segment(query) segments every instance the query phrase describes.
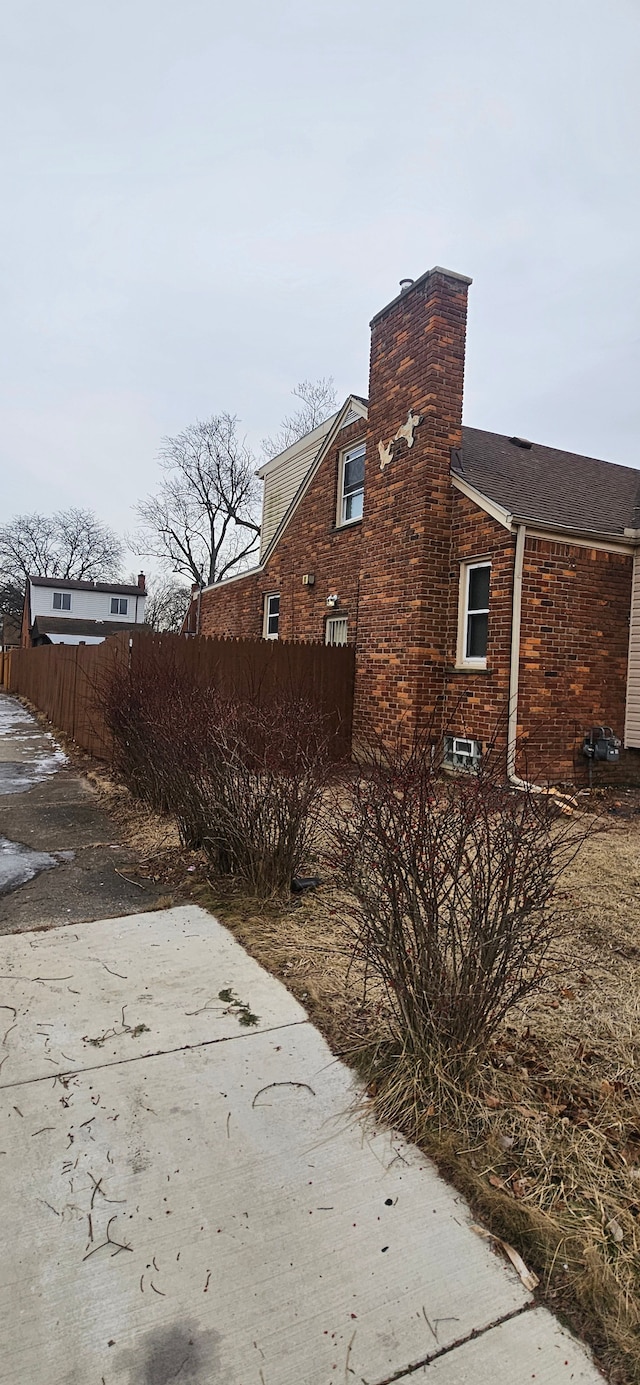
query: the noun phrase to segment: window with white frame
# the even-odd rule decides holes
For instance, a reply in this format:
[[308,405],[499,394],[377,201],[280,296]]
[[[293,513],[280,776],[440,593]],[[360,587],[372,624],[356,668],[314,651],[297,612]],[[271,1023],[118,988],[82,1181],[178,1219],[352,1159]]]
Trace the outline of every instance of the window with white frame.
[[279,630],[279,619],[280,597],[280,593],[270,593],[265,596],[264,601],[264,613],[263,634],[264,638],[271,639],[277,639]]
[[339,495],[337,521],[338,525],[346,524],[362,518],[363,508],[365,465],[365,444],[363,442],[343,451],[340,455],[339,486]]
[[461,571],[461,616],[459,628],[458,657],[459,665],[471,667],[486,667],[491,563],[486,561],[482,562],[464,564]]
[[67,592],[53,592],[53,610],[71,611],[71,593]]
[[346,617],[332,617],[326,620],[325,635],[325,643],[328,645],[347,645],[347,633],[348,627]]
[[128,599],[125,598],[111,597],[111,615],[127,615],[128,609]]

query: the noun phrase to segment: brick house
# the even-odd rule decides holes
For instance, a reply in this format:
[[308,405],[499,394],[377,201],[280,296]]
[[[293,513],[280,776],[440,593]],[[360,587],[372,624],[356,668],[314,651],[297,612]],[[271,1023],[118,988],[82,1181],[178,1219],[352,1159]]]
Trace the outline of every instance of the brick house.
[[264,490],[261,556],[255,569],[205,589],[192,604],[186,628],[205,634],[354,643],[356,652],[355,733],[393,734],[397,728],[435,727],[446,738],[447,754],[457,763],[473,759],[499,726],[510,772],[581,781],[586,773],[583,739],[593,726],[606,725],[625,741],[618,766],[602,766],[620,782],[640,777],[640,566],[634,562],[640,538],[640,471],[462,425],[467,294],[470,279],[437,267],[414,281],[403,281],[400,294],[372,319],[369,400],[352,395],[332,418],[261,468]]

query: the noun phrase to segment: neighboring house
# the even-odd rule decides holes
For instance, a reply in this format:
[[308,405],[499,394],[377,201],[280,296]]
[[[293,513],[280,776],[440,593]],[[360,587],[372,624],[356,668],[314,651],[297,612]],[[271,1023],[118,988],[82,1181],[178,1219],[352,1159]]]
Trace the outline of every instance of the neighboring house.
[[126,585],[117,583],[68,580],[40,577],[29,577],[26,588],[22,630],[22,645],[26,647],[47,644],[98,644],[109,636],[143,623],[146,597],[145,576],[140,573],[136,585]]
[[249,572],[204,589],[192,606],[187,628],[206,634],[354,643],[356,651],[355,734],[393,736],[399,728],[429,728],[443,737],[450,762],[473,765],[497,727],[505,744],[509,773],[581,780],[585,774],[584,737],[604,725],[624,740],[618,778],[640,776],[640,471],[506,436],[461,426],[468,278],[437,268],[411,282],[373,319],[369,402],[352,395],[329,421],[264,466],[263,532],[259,564]]

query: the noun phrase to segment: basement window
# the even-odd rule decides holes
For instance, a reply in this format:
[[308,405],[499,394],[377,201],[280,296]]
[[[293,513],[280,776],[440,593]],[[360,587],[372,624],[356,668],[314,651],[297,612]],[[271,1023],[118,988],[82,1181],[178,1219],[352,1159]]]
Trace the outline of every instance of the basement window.
[[338,490],[339,497],[337,521],[338,526],[362,519],[363,511],[365,460],[365,444],[363,442],[340,453],[339,483]]
[[53,592],[53,610],[71,611],[71,594],[68,592]]
[[279,631],[279,617],[280,593],[270,593],[265,596],[264,603],[263,636],[267,639],[277,639]]
[[490,562],[463,564],[461,569],[459,610],[460,614],[458,636],[458,656],[457,663],[459,667],[478,668],[486,668],[488,628],[489,600],[491,566]]

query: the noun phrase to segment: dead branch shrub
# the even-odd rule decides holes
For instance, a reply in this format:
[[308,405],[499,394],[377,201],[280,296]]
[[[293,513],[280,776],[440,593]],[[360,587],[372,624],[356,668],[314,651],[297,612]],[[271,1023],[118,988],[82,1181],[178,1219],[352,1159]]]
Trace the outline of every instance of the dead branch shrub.
[[477,773],[446,774],[426,737],[405,750],[401,745],[377,752],[356,783],[330,834],[330,855],[353,899],[352,916],[359,954],[385,987],[394,1039],[431,1072],[468,1068],[487,1045],[509,1008],[543,983],[543,963],[554,940],[553,894],[558,879],[590,830],[576,817],[559,821],[553,800],[528,788],[518,792],[505,785],[501,756],[488,754]]
[[324,789],[338,759],[338,733],[311,702],[291,695],[274,696],[263,706],[259,700],[224,700],[213,686],[199,687],[180,670],[149,650],[147,659],[113,669],[99,696],[113,741],[113,767],[134,794],[155,810],[175,815],[183,845],[205,850],[216,873],[236,876],[256,895],[266,896],[289,889],[291,878],[300,872],[312,848]]
[[[136,796],[157,812],[171,811],[178,794],[180,770],[191,762],[199,744],[195,734],[200,705],[197,690],[174,666],[163,661],[149,648],[144,659],[129,663],[121,660],[109,673],[97,694],[113,744],[112,762],[117,774]],[[187,824],[183,840],[190,845],[191,828]]]
[[335,738],[326,721],[311,703],[291,697],[278,698],[263,707],[250,701],[217,703],[211,753],[201,759],[194,785],[204,823],[203,845],[217,873],[238,876],[252,893],[264,897],[288,890],[292,878],[301,872],[315,844],[324,789],[335,768]]

